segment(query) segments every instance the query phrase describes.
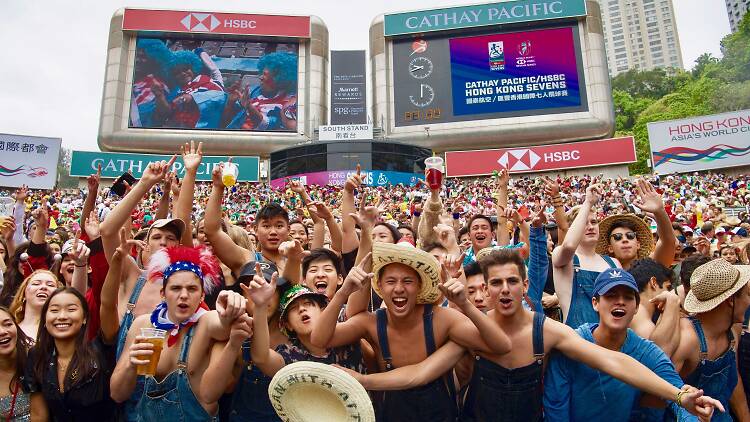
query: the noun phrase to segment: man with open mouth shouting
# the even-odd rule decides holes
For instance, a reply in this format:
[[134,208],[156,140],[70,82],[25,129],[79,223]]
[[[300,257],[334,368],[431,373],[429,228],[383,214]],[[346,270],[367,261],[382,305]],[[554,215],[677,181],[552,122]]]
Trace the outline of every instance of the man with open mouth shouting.
[[[336,323],[339,308],[357,288],[350,288],[349,283],[355,281],[348,278],[323,312],[311,335],[312,344],[322,347],[337,347],[365,339],[375,347],[380,371],[386,371],[423,361],[438,348],[451,341],[472,350],[479,350],[489,353],[507,353],[510,348],[509,339],[498,326],[468,301],[459,270],[443,268],[444,277],[442,282],[438,262],[432,255],[408,245],[377,243],[373,245],[372,286],[382,298],[386,307],[373,312],[360,312],[342,323]],[[445,380],[439,379],[420,387],[390,392],[384,396],[378,410],[380,419],[390,421],[412,421],[416,420],[453,421],[458,417],[453,379],[451,374]],[[433,305],[440,299],[440,290],[465,313]]]

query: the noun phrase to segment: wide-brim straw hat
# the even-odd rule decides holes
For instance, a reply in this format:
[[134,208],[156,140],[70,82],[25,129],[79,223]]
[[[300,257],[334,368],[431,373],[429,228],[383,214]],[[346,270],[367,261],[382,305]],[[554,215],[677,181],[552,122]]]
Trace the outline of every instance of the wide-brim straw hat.
[[410,267],[416,271],[420,277],[421,281],[421,288],[417,295],[417,304],[431,304],[438,300],[440,296],[440,291],[438,287],[441,281],[440,277],[441,273],[440,265],[433,255],[405,243],[394,244],[379,242],[374,242],[372,250],[373,269],[374,277],[372,286],[376,293],[382,297],[378,284],[379,273],[382,268],[390,264],[402,264]]
[[730,217],[726,217],[723,222],[731,226],[737,226],[741,224],[741,220],[737,217],[736,216],[732,216]]
[[375,415],[371,400],[363,386],[344,371],[333,366],[315,362],[301,361],[282,367],[271,380],[268,390],[269,397],[275,411],[282,420],[300,422],[343,422],[352,421],[375,422]]
[[710,311],[745,286],[750,279],[750,265],[733,265],[721,258],[711,261],[696,268],[691,277],[690,290],[686,296],[684,304],[685,310],[691,313],[704,313]]
[[649,226],[645,221],[634,214],[620,214],[607,217],[599,223],[599,239],[596,248],[596,252],[601,255],[608,255],[609,251],[610,231],[612,226],[619,221],[631,221],[636,228],[635,231],[640,247],[637,253],[637,258],[639,259],[648,257],[655,247],[654,239]]

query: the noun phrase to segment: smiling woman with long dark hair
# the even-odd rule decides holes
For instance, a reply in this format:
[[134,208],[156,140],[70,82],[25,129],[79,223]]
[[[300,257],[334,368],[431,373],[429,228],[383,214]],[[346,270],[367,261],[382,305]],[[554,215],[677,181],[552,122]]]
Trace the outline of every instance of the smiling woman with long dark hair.
[[89,317],[89,310],[85,299],[75,288],[65,287],[53,292],[43,307],[38,336],[38,341],[29,353],[29,358],[26,367],[26,375],[29,391],[42,393],[54,421],[105,421],[114,420],[116,407],[110,397],[109,381],[114,365],[114,346],[104,344],[99,337],[90,342],[86,341],[86,327]]
[[47,410],[42,395],[37,393],[30,394],[22,389],[24,368],[29,342],[14,320],[7,308],[0,306],[0,419],[8,421],[42,421],[47,420]]

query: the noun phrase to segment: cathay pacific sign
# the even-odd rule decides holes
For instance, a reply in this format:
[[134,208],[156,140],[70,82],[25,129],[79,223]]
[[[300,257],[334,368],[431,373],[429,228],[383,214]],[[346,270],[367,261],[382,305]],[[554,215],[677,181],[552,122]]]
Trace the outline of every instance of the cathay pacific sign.
[[390,36],[464,28],[543,20],[577,17],[586,15],[586,7],[585,0],[517,0],[476,5],[389,14],[384,15],[384,28],[385,36]]

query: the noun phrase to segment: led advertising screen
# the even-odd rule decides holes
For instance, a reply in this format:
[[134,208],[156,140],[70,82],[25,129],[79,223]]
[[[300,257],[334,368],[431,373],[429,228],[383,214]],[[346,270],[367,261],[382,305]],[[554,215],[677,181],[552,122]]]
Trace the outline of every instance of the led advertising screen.
[[393,42],[396,126],[401,126],[571,112],[587,111],[587,105],[580,45],[577,26],[566,26],[525,31],[485,34],[450,38],[423,38],[399,40]]
[[298,43],[280,43],[235,41],[223,39],[210,40],[181,37],[159,38],[138,37],[130,105],[129,128],[168,128],[253,131],[274,131],[297,132]]

